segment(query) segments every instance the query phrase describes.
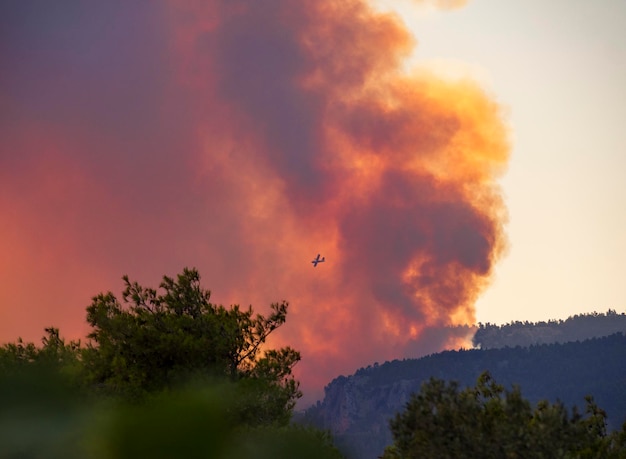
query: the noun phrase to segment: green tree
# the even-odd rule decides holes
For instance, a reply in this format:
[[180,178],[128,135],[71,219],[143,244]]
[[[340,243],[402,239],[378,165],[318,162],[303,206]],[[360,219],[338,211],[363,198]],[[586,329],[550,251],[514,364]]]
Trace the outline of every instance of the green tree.
[[192,378],[228,379],[255,394],[255,399],[262,400],[265,409],[257,411],[255,416],[250,415],[248,421],[263,423],[271,420],[287,421],[297,398],[301,396],[298,383],[292,376],[292,368],[300,359],[300,353],[288,347],[277,350],[262,350],[261,347],[271,333],[285,323],[288,306],[287,302],[272,304],[269,316],[253,313],[252,307],[243,310],[237,304],[228,308],[210,303],[210,291],[201,288],[199,272],[194,269],[186,269],[175,279],[165,276],[160,285],[160,290],[144,287],[124,276],[125,289],[122,294],[122,304],[111,292],[98,294],[87,309],[87,320],[93,330],[88,336],[92,340],[84,351],[83,358],[89,384],[105,392],[138,398],[148,393],[173,387]]
[[543,401],[533,408],[530,402],[524,399],[518,386],[508,391],[494,381],[488,373],[482,373],[475,386],[461,390],[456,382],[447,382],[433,378],[423,385],[419,393],[413,394],[404,411],[396,416],[390,423],[394,444],[386,449],[383,458],[387,459],[412,458],[538,458],[626,458],[626,425],[621,433],[606,434],[606,415],[588,396],[585,415],[581,415],[575,408],[571,415],[561,403],[552,404]]
[[0,374],[6,376],[31,371],[37,368],[46,370],[59,371],[62,375],[75,377],[79,370],[81,357],[81,341],[71,341],[67,344],[59,334],[59,329],[52,327],[45,328],[46,335],[42,339],[42,346],[38,347],[33,343],[26,343],[20,338],[14,343],[8,343],[0,347]]
[[291,374],[301,355],[289,347],[278,349],[261,348],[271,333],[285,323],[288,306],[286,302],[271,305],[271,313],[266,317],[235,305],[228,308],[210,303],[210,292],[201,288],[199,273],[194,269],[186,269],[175,278],[164,277],[159,290],[143,287],[124,276],[125,287],[120,303],[112,293],[98,294],[87,309],[87,319],[92,328],[89,343],[83,347],[79,341],[66,343],[56,328],[48,328],[40,346],[21,341],[0,346],[0,457],[122,458],[148,454],[154,457],[278,458],[289,457],[337,459],[341,457],[328,435],[314,428],[304,428],[289,422],[296,399],[301,396],[298,383]]

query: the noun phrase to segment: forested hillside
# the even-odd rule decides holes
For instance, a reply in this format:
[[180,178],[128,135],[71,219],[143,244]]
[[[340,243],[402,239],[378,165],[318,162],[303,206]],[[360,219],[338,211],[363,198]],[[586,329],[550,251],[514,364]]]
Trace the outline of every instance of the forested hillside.
[[573,341],[580,341],[596,337],[608,336],[615,333],[621,332],[626,334],[626,314],[617,312],[609,309],[606,313],[597,313],[574,315],[565,320],[551,320],[547,322],[526,322],[516,321],[500,326],[493,324],[480,324],[478,329],[473,339],[474,346],[483,349],[522,346],[529,346],[534,344],[563,343]]
[[377,457],[392,440],[388,425],[389,419],[404,408],[412,393],[417,392],[423,383],[432,377],[449,381],[456,380],[464,387],[472,385],[483,371],[488,370],[498,382],[506,387],[519,384],[524,396],[534,403],[545,399],[551,401],[561,400],[570,410],[574,404],[584,408],[586,395],[591,394],[599,406],[607,411],[610,428],[619,428],[626,417],[626,337],[622,333],[612,336],[562,344],[558,343],[499,349],[448,351],[418,359],[398,360],[358,370],[354,375],[338,377],[326,387],[324,400],[308,410],[305,416],[306,422],[331,430],[337,442],[351,457],[364,459]]

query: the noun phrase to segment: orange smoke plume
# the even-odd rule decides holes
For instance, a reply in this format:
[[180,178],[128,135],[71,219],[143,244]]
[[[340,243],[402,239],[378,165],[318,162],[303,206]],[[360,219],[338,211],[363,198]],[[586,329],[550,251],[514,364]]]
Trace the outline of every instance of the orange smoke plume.
[[[30,161],[6,159],[0,198],[1,211],[11,209],[14,224],[0,226],[0,248],[16,260],[0,264],[1,274],[18,282],[0,294],[2,318],[13,325],[0,328],[0,338],[15,339],[14,327],[71,324],[71,333],[84,333],[68,314],[81,316],[92,294],[121,286],[115,279],[126,273],[142,282],[155,285],[162,274],[174,274],[184,266],[197,266],[216,302],[249,304],[262,311],[269,302],[287,299],[292,303],[287,323],[275,338],[302,351],[303,359],[297,370],[306,392],[315,393],[332,378],[377,360],[418,356],[462,343],[474,318],[474,306],[506,244],[503,232],[505,213],[496,180],[506,166],[509,148],[500,108],[474,83],[444,81],[424,72],[411,76],[401,71],[402,62],[411,52],[415,41],[397,17],[376,12],[363,0],[200,1],[150,4],[122,16],[119,4],[101,5],[96,13],[74,12],[81,21],[77,31],[40,30],[28,45],[59,49],[58,55],[28,65],[13,57],[13,77],[0,97],[22,116],[13,120],[4,144]],[[54,286],[51,292],[30,294],[20,282],[32,263],[33,285]],[[66,75],[53,57],[78,65],[78,75]],[[47,157],[56,165],[51,174],[33,166]],[[41,261],[30,248],[37,240],[49,254]],[[22,77],[35,69],[49,76],[45,82]],[[34,309],[57,310],[37,324]],[[327,260],[314,269],[310,262],[319,251]],[[31,311],[23,315],[8,312],[11,303]],[[21,234],[17,227],[47,228]],[[18,98],[25,93],[46,96],[41,99]],[[131,46],[119,47],[120,40],[130,40]]]
[[[179,51],[193,86],[207,96],[205,168],[209,176],[218,168],[231,187],[245,195],[246,209],[240,209],[245,230],[242,236],[251,249],[246,258],[255,264],[246,281],[254,284],[246,291],[269,295],[275,287],[294,303],[288,340],[304,350],[302,378],[322,383],[337,373],[374,360],[417,355],[457,343],[467,331],[451,327],[474,323],[474,302],[488,281],[495,261],[503,251],[503,205],[494,180],[507,164],[508,144],[499,109],[476,85],[468,82],[444,82],[431,75],[405,75],[399,66],[414,46],[412,37],[394,17],[374,13],[364,1],[320,2],[212,2],[206,18],[199,14],[182,28]],[[315,270],[306,262],[320,251],[328,261]]]

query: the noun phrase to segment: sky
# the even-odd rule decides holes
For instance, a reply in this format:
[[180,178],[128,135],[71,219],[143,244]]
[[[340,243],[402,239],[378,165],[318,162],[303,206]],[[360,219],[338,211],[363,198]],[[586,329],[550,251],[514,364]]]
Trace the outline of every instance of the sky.
[[479,80],[508,112],[507,120],[512,132],[512,150],[507,173],[500,179],[509,216],[507,228],[509,250],[496,267],[494,281],[476,303],[476,317],[481,322],[504,323],[514,320],[544,320],[564,318],[577,313],[604,312],[610,308],[624,313],[626,306],[622,281],[626,256],[626,138],[623,128],[626,111],[626,4],[618,0],[586,1],[540,1],[508,2],[475,0],[454,11],[417,11],[410,2],[394,0],[395,10],[400,10],[419,40],[412,63],[434,66],[455,77],[469,76]]
[[[215,303],[252,305],[260,313],[273,301],[290,300],[287,323],[272,339],[271,345],[291,345],[303,353],[295,372],[310,400],[334,377],[378,361],[419,356],[468,344],[473,323],[564,318],[574,313],[625,309],[620,283],[626,247],[624,140],[618,125],[625,117],[626,7],[619,2],[526,2],[378,0],[375,7],[363,1],[212,1],[89,4],[78,2],[3,2],[0,13],[0,341],[39,339],[45,326],[60,326],[61,334],[74,339],[88,334],[84,311],[93,296],[105,290],[120,295],[123,274],[150,287],[190,266],[197,267]],[[327,259],[315,269],[310,262],[319,252]]]

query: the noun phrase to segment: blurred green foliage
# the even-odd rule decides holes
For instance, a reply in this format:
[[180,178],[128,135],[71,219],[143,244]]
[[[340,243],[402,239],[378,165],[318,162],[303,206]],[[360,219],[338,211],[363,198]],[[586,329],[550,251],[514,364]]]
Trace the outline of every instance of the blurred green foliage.
[[245,422],[246,417],[248,389],[229,382],[207,385],[204,381],[146,397],[139,403],[121,399],[95,398],[75,390],[67,380],[52,370],[32,367],[18,375],[0,378],[0,458],[135,459],[139,457],[162,458],[210,458],[225,459],[248,458],[342,458],[327,435],[317,430],[288,424],[251,425]]

